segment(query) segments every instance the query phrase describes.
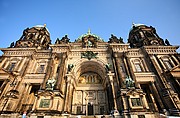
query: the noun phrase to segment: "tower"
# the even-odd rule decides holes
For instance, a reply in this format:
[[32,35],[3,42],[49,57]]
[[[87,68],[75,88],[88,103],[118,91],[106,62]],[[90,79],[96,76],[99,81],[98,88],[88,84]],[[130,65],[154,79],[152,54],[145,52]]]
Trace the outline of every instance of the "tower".
[[143,46],[158,45],[165,45],[163,39],[160,38],[156,32],[156,29],[155,28],[151,26],[149,27],[145,25],[141,24],[133,24],[132,29],[131,29],[129,34],[128,43],[130,43],[130,46],[133,48],[139,48]]

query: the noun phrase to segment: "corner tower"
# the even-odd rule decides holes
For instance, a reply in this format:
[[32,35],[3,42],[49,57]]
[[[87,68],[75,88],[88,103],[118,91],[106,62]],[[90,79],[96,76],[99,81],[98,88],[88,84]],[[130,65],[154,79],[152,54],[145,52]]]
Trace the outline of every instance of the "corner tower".
[[151,26],[149,27],[145,25],[141,24],[133,24],[132,29],[131,29],[129,34],[128,43],[130,43],[130,47],[133,48],[138,48],[143,46],[156,45],[165,45],[163,39],[160,38],[156,32],[156,29],[155,28]]
[[40,49],[47,49],[49,48],[49,44],[51,44],[50,35],[47,28],[46,29],[46,25],[42,26],[43,25],[39,25],[35,26],[31,28],[26,28],[23,32],[23,34],[17,42],[16,40],[16,43],[14,47],[17,48],[35,48],[33,47]]

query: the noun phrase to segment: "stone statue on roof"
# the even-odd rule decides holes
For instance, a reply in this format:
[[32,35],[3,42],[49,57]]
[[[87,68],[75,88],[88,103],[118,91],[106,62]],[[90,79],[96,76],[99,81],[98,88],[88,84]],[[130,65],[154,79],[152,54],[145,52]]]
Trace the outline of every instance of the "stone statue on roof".
[[111,33],[111,37],[109,39],[108,43],[124,43],[123,40],[123,38],[121,36],[119,39],[115,36],[112,34]]

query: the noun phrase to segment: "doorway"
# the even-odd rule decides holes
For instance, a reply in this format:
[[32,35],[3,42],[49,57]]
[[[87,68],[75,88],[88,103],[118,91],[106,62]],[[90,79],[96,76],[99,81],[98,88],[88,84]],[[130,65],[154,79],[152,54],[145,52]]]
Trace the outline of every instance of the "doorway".
[[93,115],[93,105],[89,103],[88,104],[88,115]]

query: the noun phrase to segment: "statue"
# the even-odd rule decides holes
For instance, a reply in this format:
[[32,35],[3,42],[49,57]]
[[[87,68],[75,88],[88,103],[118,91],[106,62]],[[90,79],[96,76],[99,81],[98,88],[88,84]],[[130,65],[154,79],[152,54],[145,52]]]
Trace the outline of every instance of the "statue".
[[86,59],[91,60],[93,58],[97,58],[98,53],[94,53],[93,51],[87,51],[83,53],[81,53],[81,58],[88,58]]
[[121,36],[119,39],[115,36],[112,34],[111,35],[111,39],[110,37],[108,42],[111,43],[124,43],[123,40],[123,38]]
[[56,83],[56,79],[55,81],[54,77],[50,78],[49,78],[46,83],[46,90],[53,90]]
[[168,40],[169,39],[165,39],[165,44],[168,46],[170,46],[170,44]]
[[134,83],[136,83],[130,78],[132,77],[127,76],[124,82],[124,83],[126,86],[126,88],[130,88],[134,87]]
[[68,72],[70,72],[74,66],[73,64],[68,64]]
[[111,70],[111,67],[112,65],[108,63],[108,64],[105,65],[108,72],[109,71]]
[[66,34],[63,38],[62,36],[62,38],[59,42],[60,44],[64,44],[65,43],[66,44],[67,42],[68,44],[70,40]]
[[119,43],[124,43],[123,40],[123,38],[121,36],[119,39]]
[[59,38],[57,38],[55,42],[55,44],[59,44],[60,42]]
[[10,48],[13,48],[14,47],[14,43],[13,41],[10,45]]

